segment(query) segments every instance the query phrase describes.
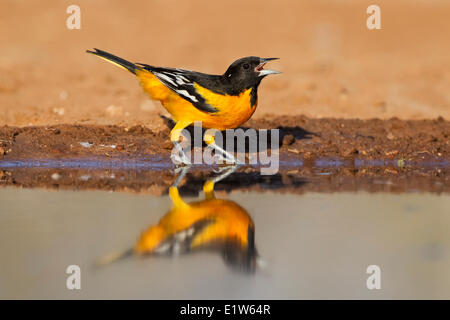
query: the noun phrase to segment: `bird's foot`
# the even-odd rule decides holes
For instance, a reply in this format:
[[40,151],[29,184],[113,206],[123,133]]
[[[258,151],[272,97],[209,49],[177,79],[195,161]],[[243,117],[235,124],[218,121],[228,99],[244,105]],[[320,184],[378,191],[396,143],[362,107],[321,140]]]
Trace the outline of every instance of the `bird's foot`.
[[245,164],[240,161],[232,154],[228,152],[222,148],[214,144],[213,147],[214,147],[216,151],[215,158],[217,159],[216,164],[235,165],[241,165]]
[[221,174],[225,172],[229,172],[229,171],[233,172],[237,170],[240,167],[237,165],[232,165],[228,166],[224,166],[216,168],[213,169],[213,172],[220,175]]
[[175,166],[186,165],[184,166],[189,166],[191,165],[191,161],[189,157],[186,155],[181,146],[178,142],[174,142],[174,147],[175,147],[171,154],[171,159]]
[[219,155],[221,156],[218,156],[220,162],[217,163],[222,164],[229,166],[238,166],[246,164],[240,161],[235,157],[233,156],[224,156],[226,157]]
[[191,162],[189,158],[183,153],[181,153],[181,155],[177,153],[172,153],[171,156],[171,160],[174,164],[176,166],[190,166],[191,164]]
[[217,166],[219,167],[215,167],[211,170],[213,170],[213,172],[218,174],[228,170],[230,166],[219,166],[221,167]]
[[243,165],[243,163],[237,160],[237,159],[226,162],[226,158],[221,158],[220,161],[215,163],[213,169],[214,172],[217,173],[221,173],[225,171],[229,170],[229,168],[239,167]]
[[190,169],[192,167],[188,166],[181,166],[183,167],[178,167],[174,169],[174,173],[178,176],[176,180],[173,184],[172,187],[173,187],[177,188],[180,183],[186,175]]
[[238,169],[240,167],[237,165],[231,165],[233,166],[228,166],[222,167],[217,170],[214,170],[214,172],[220,174],[214,178],[210,180],[212,183],[216,183],[222,180],[230,175]]

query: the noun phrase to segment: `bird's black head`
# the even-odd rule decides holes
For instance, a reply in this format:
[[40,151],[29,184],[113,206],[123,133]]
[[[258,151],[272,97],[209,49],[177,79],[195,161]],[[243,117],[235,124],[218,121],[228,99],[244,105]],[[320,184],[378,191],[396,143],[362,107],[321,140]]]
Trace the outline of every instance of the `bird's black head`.
[[223,76],[227,79],[235,86],[242,88],[248,88],[258,86],[261,80],[266,76],[270,74],[276,74],[281,73],[274,70],[264,69],[264,65],[268,62],[272,60],[279,59],[277,58],[268,58],[250,57],[246,57],[237,60],[231,64]]

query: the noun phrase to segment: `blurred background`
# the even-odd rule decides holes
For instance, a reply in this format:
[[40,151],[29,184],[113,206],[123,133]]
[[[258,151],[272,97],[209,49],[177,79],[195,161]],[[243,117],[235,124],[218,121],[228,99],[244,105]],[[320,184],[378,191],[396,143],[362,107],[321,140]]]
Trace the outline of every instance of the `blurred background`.
[[[449,135],[450,121],[450,0],[314,0],[186,1],[164,0],[129,1],[109,0],[0,0],[0,161],[0,298],[201,298],[232,299],[251,298],[446,299],[450,298],[449,177]],[[132,247],[141,232],[157,222],[173,207],[166,190],[176,179],[169,158],[170,143],[166,125],[159,115],[166,113],[159,104],[148,99],[132,75],[85,52],[97,47],[134,62],[222,74],[235,59],[251,55],[282,58],[269,64],[284,74],[266,78],[260,86],[258,109],[255,114],[260,127],[279,127],[283,133],[284,173],[267,178],[243,169],[219,184],[218,199],[227,199],[244,208],[255,224],[255,243],[267,266],[248,277],[230,270],[219,254],[201,253],[171,258],[126,259],[98,270],[93,267],[100,257]],[[181,195],[187,202],[200,201],[203,182],[214,173],[191,173],[182,186]],[[305,115],[312,118],[367,118],[437,119],[429,122],[319,120],[285,116],[270,122],[270,115]],[[366,289],[366,267],[375,264],[383,269],[382,291]],[[66,290],[67,265],[79,265],[82,270],[82,291]],[[366,7],[375,4],[381,7],[381,30],[368,30]],[[69,30],[66,26],[70,4],[81,8],[81,30]],[[89,126],[85,124],[114,124],[126,127]],[[17,129],[3,126],[43,126],[38,128]],[[77,124],[60,129],[51,124]],[[194,197],[185,190],[196,190]]]
[[[270,1],[253,0],[249,1],[186,1],[164,0],[141,1],[95,0],[47,1],[1,0],[0,8],[0,125],[30,125],[68,123],[152,124],[163,110],[160,105],[147,99],[132,75],[86,54],[84,50],[96,47],[133,61],[163,66],[186,68],[208,73],[223,73],[231,62],[243,56],[281,57],[279,61],[270,64],[284,74],[264,80],[259,92],[259,105],[254,117],[261,117],[268,113],[281,114],[303,114],[310,117],[379,118],[397,117],[407,119],[450,117],[450,39],[450,2],[434,0],[376,1],[381,9],[381,30],[369,30],[366,26],[367,8],[373,1],[292,0]],[[81,30],[70,30],[66,28],[67,7],[73,3],[81,7]]]

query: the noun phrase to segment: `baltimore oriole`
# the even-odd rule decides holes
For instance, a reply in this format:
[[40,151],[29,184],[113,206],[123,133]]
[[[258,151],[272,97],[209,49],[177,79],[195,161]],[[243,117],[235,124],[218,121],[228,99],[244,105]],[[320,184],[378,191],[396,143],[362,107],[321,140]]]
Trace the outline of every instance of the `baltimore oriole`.
[[186,253],[203,249],[211,249],[215,251],[221,251],[224,259],[229,265],[247,271],[254,271],[257,265],[258,256],[255,244],[255,225],[246,210],[233,201],[215,198],[214,185],[232,173],[237,167],[230,167],[225,172],[215,178],[208,180],[203,187],[205,198],[204,200],[187,203],[180,197],[178,190],[178,184],[189,169],[185,168],[175,184],[169,188],[169,195],[174,207],[156,224],[150,227],[143,233],[134,248],[134,253],[139,255],[150,254],[171,254]]
[[[95,51],[86,50],[93,54],[135,74],[144,90],[153,100],[159,100],[171,115],[176,123],[170,134],[170,138],[180,152],[181,157],[177,160],[189,165],[191,160],[186,157],[178,143],[181,135],[181,130],[195,122],[202,121],[202,127],[222,130],[236,128],[246,122],[253,114],[257,105],[257,89],[262,79],[269,74],[276,74],[280,72],[263,68],[266,63],[277,58],[246,57],[237,60],[231,64],[223,75],[213,75],[175,68],[163,68],[140,63],[132,63],[123,59],[96,48]],[[204,139],[207,144],[212,146],[229,160],[236,163],[237,161],[233,156],[215,144],[213,135],[205,136]]]
[[132,256],[152,256],[185,254],[201,250],[209,250],[221,252],[226,263],[233,267],[252,273],[261,261],[257,252],[255,244],[255,227],[252,219],[245,209],[233,201],[215,198],[214,185],[234,172],[237,167],[233,167],[227,167],[225,172],[215,178],[207,180],[202,188],[206,199],[188,203],[181,198],[178,191],[178,185],[189,170],[189,167],[185,167],[175,183],[169,189],[169,195],[172,202],[172,208],[162,217],[158,223],[147,228],[142,234],[132,249],[108,255],[99,260],[98,265],[105,265]]

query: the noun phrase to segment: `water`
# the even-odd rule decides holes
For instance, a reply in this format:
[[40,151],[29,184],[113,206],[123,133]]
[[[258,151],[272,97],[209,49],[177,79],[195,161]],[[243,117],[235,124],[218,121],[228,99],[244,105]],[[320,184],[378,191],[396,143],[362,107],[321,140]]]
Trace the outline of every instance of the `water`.
[[[93,298],[182,299],[305,299],[317,298],[360,299],[390,299],[450,298],[450,200],[446,172],[435,168],[435,174],[415,168],[405,172],[392,173],[393,168],[342,168],[324,166],[319,168],[289,168],[277,175],[262,177],[257,172],[244,169],[232,173],[216,183],[216,200],[226,200],[207,213],[206,218],[223,219],[222,225],[232,226],[225,233],[240,234],[239,228],[251,235],[249,226],[254,225],[255,254],[244,248],[216,243],[208,250],[192,250],[184,253],[183,247],[175,249],[172,236],[168,253],[141,256],[131,255],[115,261],[111,257],[134,247],[143,232],[159,223],[163,217],[176,224],[181,222],[180,216],[173,217],[169,213],[177,200],[175,189],[169,197],[167,187],[176,180],[171,171],[150,169],[141,172],[106,169],[58,170],[47,168],[38,171],[26,168],[4,170],[0,192],[0,298],[57,298],[70,299]],[[205,206],[204,181],[221,175],[203,171],[186,173],[178,188],[182,201],[187,204],[197,201],[199,206]],[[67,290],[66,285],[66,267],[77,264],[81,269],[81,290]],[[366,268],[377,264],[381,270],[381,290],[368,290]],[[197,209],[188,213],[189,218],[200,215]]]

